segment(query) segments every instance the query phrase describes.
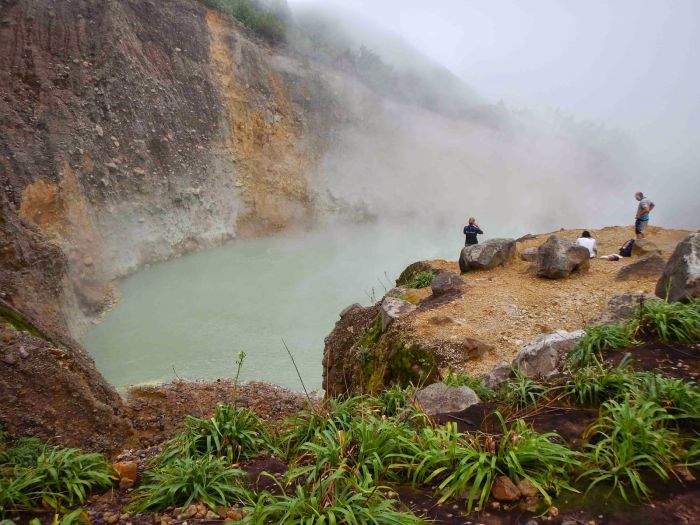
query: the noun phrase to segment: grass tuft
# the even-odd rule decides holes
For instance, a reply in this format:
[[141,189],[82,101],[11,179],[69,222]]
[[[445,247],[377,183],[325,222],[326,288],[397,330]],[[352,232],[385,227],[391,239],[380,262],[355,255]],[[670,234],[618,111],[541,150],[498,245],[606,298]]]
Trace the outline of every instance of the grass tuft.
[[665,426],[673,419],[667,411],[652,401],[635,402],[628,396],[622,401],[610,400],[603,404],[600,419],[587,431],[589,461],[587,470],[582,474],[581,478],[592,478],[588,490],[599,484],[612,484],[611,492],[617,490],[627,502],[632,494],[638,498],[649,497],[650,490],[643,478],[645,472],[650,471],[667,481],[674,464],[681,458],[680,439],[679,435]]
[[271,439],[263,422],[250,409],[221,404],[216,407],[214,415],[209,419],[196,418],[191,416],[187,418],[184,431],[167,443],[162,454],[157,459],[163,463],[177,458],[192,457],[208,454],[225,457],[231,463],[267,452],[274,451],[274,447]]
[[242,481],[246,476],[245,472],[227,466],[224,458],[205,455],[198,457],[175,458],[145,472],[143,484],[137,489],[135,497],[129,508],[138,513],[150,510],[160,510],[175,506],[187,506],[195,502],[201,502],[214,509],[218,506],[228,506],[234,504],[247,504],[252,501],[251,493],[245,488]]
[[638,319],[632,321],[637,323],[636,329],[641,334],[658,337],[664,343],[677,342],[689,344],[700,341],[700,299],[696,299],[688,303],[657,301],[646,301],[641,307]]

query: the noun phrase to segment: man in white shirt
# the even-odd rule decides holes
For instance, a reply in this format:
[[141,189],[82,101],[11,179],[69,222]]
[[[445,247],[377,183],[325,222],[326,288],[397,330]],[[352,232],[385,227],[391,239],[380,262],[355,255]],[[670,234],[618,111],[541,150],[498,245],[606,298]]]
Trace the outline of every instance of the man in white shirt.
[[592,258],[596,257],[597,253],[597,244],[596,240],[592,238],[590,232],[586,230],[584,230],[581,235],[576,241],[576,245],[582,246],[588,249],[591,257]]

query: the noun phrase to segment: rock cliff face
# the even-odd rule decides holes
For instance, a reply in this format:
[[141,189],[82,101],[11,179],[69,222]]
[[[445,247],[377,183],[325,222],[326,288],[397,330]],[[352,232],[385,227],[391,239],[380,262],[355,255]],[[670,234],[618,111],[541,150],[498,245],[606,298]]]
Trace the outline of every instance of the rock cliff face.
[[[335,117],[332,98],[324,95],[327,86],[316,72],[259,40],[250,32],[194,0],[157,1],[93,0],[54,2],[47,0],[3,0],[0,4],[0,146],[0,292],[4,304],[0,321],[3,363],[0,372],[1,423],[14,431],[50,434],[71,443],[103,448],[128,433],[128,424],[120,419],[121,399],[101,377],[88,355],[69,336],[80,333],[85,320],[97,315],[111,301],[111,280],[148,263],[241,236],[259,235],[311,222],[315,213],[308,178],[324,147],[325,132]],[[80,406],[88,417],[110,419],[94,426],[106,434],[102,444],[77,431],[71,435],[51,422],[51,410],[73,416],[68,406]],[[46,392],[38,387],[41,377],[52,378]]]
[[6,52],[0,59],[0,120],[3,132],[0,141],[0,164],[5,182],[2,188],[13,211],[58,245],[67,256],[70,282],[83,314],[93,315],[109,296],[108,281],[146,263],[243,235],[257,235],[308,222],[314,213],[307,177],[320,153],[330,105],[322,105],[324,84],[289,57],[278,54],[227,18],[193,0],[183,0],[166,3],[86,0],[56,3],[45,0],[4,2],[0,44]]

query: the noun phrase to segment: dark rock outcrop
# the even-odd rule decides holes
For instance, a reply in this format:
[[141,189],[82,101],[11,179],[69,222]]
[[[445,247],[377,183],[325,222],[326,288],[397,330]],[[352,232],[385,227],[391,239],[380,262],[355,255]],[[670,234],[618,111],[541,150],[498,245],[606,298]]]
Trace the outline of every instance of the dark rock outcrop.
[[491,269],[504,264],[508,262],[514,258],[516,254],[516,242],[512,239],[491,239],[480,244],[465,246],[460,253],[459,264],[461,272],[463,273],[473,270]]
[[590,254],[587,248],[577,245],[570,241],[562,239],[556,235],[552,235],[538,248],[537,261],[537,276],[552,279],[558,279],[566,277],[575,271],[583,271],[588,269],[590,265]]
[[433,296],[442,296],[448,294],[460,294],[464,289],[464,283],[458,274],[445,270],[439,270],[435,276],[431,284],[431,289]]
[[59,444],[103,451],[114,451],[126,444],[133,436],[133,430],[125,415],[124,406],[120,397],[98,372],[93,361],[78,344],[70,339],[51,332],[36,321],[28,318],[0,299],[0,421],[0,425],[12,435],[35,435]]
[[700,233],[693,233],[678,243],[665,268],[662,275],[657,284],[655,292],[658,297],[665,298],[669,301],[687,301],[700,297]]
[[422,272],[428,272],[437,273],[437,271],[429,261],[418,261],[411,264],[405,268],[396,280],[396,286],[405,286],[411,283],[416,275]]
[[323,367],[323,388],[329,396],[341,395],[353,391],[358,388],[358,363],[355,357],[355,350],[362,338],[373,328],[379,333],[373,335],[379,338],[380,326],[375,326],[378,321],[379,311],[379,306],[363,307],[359,305],[354,305],[344,310],[342,315],[331,332],[325,339],[324,344]]
[[492,389],[498,388],[508,380],[512,374],[512,365],[509,363],[501,363],[493,368],[483,377],[485,386]]
[[616,275],[616,280],[624,280],[653,277],[657,277],[661,275],[665,267],[665,262],[662,256],[658,253],[651,253],[630,264],[626,265],[619,270]]

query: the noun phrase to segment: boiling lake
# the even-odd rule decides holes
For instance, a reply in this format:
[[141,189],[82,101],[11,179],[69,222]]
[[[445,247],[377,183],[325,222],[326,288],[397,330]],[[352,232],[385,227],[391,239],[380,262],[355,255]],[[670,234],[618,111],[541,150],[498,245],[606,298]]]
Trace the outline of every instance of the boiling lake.
[[241,375],[242,380],[261,380],[300,390],[299,380],[282,343],[283,338],[292,352],[307,387],[313,389],[321,388],[323,340],[333,327],[341,310],[352,303],[369,304],[389,289],[400,272],[412,261],[438,257],[456,259],[462,242],[459,230],[437,233],[414,228],[400,230],[375,225],[358,228],[330,228],[322,232],[233,241],[218,248],[192,254],[146,268],[119,282],[121,300],[85,335],[83,342],[108,380],[120,389],[135,384],[169,381],[176,377],[192,379],[210,379],[234,376],[236,355],[243,349],[247,355]]

